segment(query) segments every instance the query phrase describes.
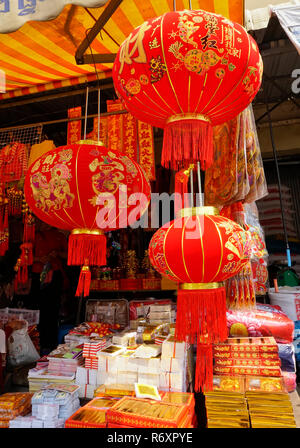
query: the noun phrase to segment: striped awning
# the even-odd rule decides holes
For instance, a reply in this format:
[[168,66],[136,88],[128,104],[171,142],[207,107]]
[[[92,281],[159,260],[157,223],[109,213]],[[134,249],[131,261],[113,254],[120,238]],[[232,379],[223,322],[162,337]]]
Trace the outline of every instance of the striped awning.
[[[6,73],[6,93],[0,94],[0,100],[16,97],[95,80],[96,78],[95,70],[93,65],[77,65],[75,59],[75,52],[81,42],[85,39],[87,31],[92,27],[108,5],[97,8],[86,9],[80,6],[67,5],[56,19],[45,22],[31,21],[26,23],[16,31],[8,34],[0,34],[0,69]],[[131,32],[135,28],[148,19],[159,16],[168,11],[173,10],[173,0],[124,0],[105,25],[102,31],[93,42],[91,46],[93,54],[117,53],[119,46]],[[243,23],[244,6],[242,0],[192,0],[191,4],[193,9],[203,9],[221,14],[236,22]],[[112,63],[96,64],[99,79],[111,77]],[[190,0],[176,0],[176,10],[189,9]]]

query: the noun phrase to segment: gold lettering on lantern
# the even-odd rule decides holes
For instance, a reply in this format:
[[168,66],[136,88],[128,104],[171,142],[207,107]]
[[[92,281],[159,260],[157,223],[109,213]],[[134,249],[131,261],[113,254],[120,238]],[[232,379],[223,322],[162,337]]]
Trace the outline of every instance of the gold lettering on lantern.
[[[141,25],[139,31],[132,37],[127,39],[124,45],[121,47],[119,59],[120,65],[119,74],[123,72],[124,64],[132,64],[132,61],[139,63],[146,63],[147,61],[146,55],[143,44],[143,40],[145,35],[145,32],[151,28],[151,25],[146,22]],[[133,58],[134,53],[138,50],[138,56]],[[130,50],[129,48],[130,44],[134,44]]]

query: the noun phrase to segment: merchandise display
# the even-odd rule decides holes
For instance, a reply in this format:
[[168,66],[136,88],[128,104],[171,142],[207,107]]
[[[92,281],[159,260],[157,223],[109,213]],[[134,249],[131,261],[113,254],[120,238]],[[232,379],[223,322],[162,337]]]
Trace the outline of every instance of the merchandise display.
[[10,421],[9,428],[60,428],[64,427],[65,422],[80,406],[77,390],[78,390],[78,386],[67,386],[59,384],[53,385],[53,384],[33,394],[31,401],[31,405],[32,409],[31,414],[24,417],[17,417]]
[[[296,49],[288,44],[293,30],[286,31],[279,16],[297,8],[293,5],[265,8],[265,25],[259,24],[251,1],[227,0],[162,1],[156,0],[62,0],[0,1],[0,38],[2,61],[0,73],[0,305],[0,428],[49,430],[66,428],[93,429],[109,443],[133,443],[130,435],[137,428],[153,429],[159,437],[151,442],[172,442],[161,429],[176,429],[179,442],[191,441],[192,429],[221,429],[300,428],[300,223],[297,134],[297,107],[287,91],[286,52],[291,63],[296,63]],[[51,11],[52,3],[67,3],[63,9]],[[129,429],[128,434],[118,438],[118,429]],[[45,18],[42,13],[48,3],[50,8]],[[232,437],[239,444],[244,440]]]

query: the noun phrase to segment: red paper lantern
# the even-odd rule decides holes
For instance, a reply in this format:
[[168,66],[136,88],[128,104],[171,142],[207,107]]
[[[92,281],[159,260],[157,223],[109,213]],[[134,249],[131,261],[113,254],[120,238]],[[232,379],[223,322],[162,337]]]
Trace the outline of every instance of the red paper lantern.
[[[108,149],[100,145],[83,142],[84,143],[63,146],[47,152],[31,165],[26,176],[24,188],[26,200],[35,215],[43,221],[55,227],[66,229],[72,232],[69,238],[68,265],[106,265],[106,240],[104,232],[117,229],[132,224],[139,219],[147,208],[150,200],[150,186],[141,167],[134,161],[119,152]],[[133,193],[137,202],[132,201],[132,205],[128,205],[128,200]],[[123,190],[127,186],[127,197]],[[140,210],[135,209],[141,204]],[[119,194],[120,188],[123,193]]]
[[222,282],[238,273],[248,261],[249,241],[247,233],[237,223],[218,215],[218,211],[211,206],[191,209],[184,209],[180,212],[182,216],[165,225],[154,234],[149,247],[149,255],[151,263],[160,274],[179,283],[177,303],[176,339],[198,344],[196,376],[196,390],[204,386],[208,388],[212,387],[212,343],[223,341],[227,338],[226,307],[226,295],[224,286]]
[[201,10],[191,11],[186,10],[167,13],[160,17],[148,20],[132,32],[120,47],[113,68],[113,78],[116,91],[123,100],[127,109],[139,119],[159,128],[164,128],[164,137],[162,157],[162,165],[176,170],[194,161],[201,160],[202,169],[209,167],[213,160],[213,138],[212,127],[230,120],[244,110],[253,100],[261,84],[263,68],[262,60],[256,42],[241,25],[232,22],[222,16]]

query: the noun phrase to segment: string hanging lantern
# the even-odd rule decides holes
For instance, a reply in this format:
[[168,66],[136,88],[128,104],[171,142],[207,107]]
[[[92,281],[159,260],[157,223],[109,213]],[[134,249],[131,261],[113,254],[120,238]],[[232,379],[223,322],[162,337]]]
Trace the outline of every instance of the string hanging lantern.
[[218,215],[217,209],[210,207],[196,207],[181,210],[181,216],[170,223],[166,224],[155,233],[149,245],[149,254],[150,260],[155,269],[163,276],[178,283],[176,331],[175,335],[177,340],[192,343],[197,343],[197,357],[195,381],[195,390],[212,387],[212,379],[213,365],[211,344],[224,341],[227,337],[226,308],[226,294],[223,282],[238,273],[248,261],[249,236],[239,225],[228,219]]
[[202,171],[213,163],[213,126],[224,123],[242,112],[253,100],[261,85],[263,65],[256,42],[241,25],[234,23],[220,15],[200,10],[189,10],[171,12],[147,21],[133,31],[120,46],[113,68],[113,77],[115,89],[127,109],[138,119],[164,129],[164,137],[162,155],[162,166],[180,169],[200,159]]
[[[84,278],[90,279],[88,265],[93,265],[97,266],[106,265],[106,232],[131,225],[140,218],[147,208],[150,200],[150,185],[141,167],[134,161],[119,152],[111,150],[94,142],[79,142],[79,144],[63,146],[49,151],[38,159],[29,167],[25,180],[24,191],[27,202],[34,214],[43,221],[52,226],[71,231],[69,238],[68,255],[68,265],[84,265],[80,282],[81,286],[77,291],[76,296],[82,291],[87,296],[89,288],[84,287]],[[135,200],[129,200],[132,194]]]

